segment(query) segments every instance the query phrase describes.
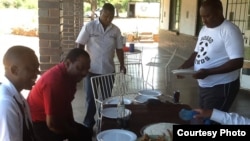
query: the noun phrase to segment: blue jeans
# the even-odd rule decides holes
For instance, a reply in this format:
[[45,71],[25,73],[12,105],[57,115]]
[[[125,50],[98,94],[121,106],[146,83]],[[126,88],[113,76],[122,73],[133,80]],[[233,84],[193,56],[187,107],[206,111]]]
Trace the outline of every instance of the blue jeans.
[[93,92],[91,84],[91,77],[92,77],[96,75],[89,73],[84,79],[84,83],[86,94],[86,104],[87,108],[85,117],[83,123],[86,126],[90,128],[92,128],[95,124],[95,118],[94,118],[96,111],[95,101],[94,99]]
[[[85,77],[84,82],[85,82],[86,98],[86,103],[87,109],[85,117],[83,123],[86,126],[92,129],[96,122],[94,117],[96,113],[96,107],[94,98],[93,91],[91,84],[91,77],[97,76],[101,74],[96,74],[90,73]],[[112,91],[109,91],[104,88],[103,88],[101,84],[98,85],[100,85],[102,94],[105,95],[111,96]],[[109,84],[110,86],[113,85],[114,79],[114,78],[112,75],[111,77],[107,79],[111,80],[107,82],[112,82],[112,84]]]

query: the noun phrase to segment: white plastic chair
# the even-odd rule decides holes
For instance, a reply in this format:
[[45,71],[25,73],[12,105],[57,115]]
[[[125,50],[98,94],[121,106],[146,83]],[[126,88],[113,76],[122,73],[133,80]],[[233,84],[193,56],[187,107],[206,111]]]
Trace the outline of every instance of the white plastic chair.
[[[127,63],[123,64],[125,65],[127,72],[126,70],[126,74],[127,74],[135,78],[140,78],[144,80],[143,68],[143,64],[141,63]],[[115,69],[116,72],[120,72],[120,64],[116,64]]]
[[112,96],[117,96],[123,94],[125,94],[126,84],[131,78],[127,76],[126,76],[122,73],[109,73],[111,74],[100,75],[92,77],[91,78],[91,83],[96,106],[97,114],[97,127],[98,127],[97,131],[99,132],[101,128],[102,114],[101,114],[103,107],[103,102],[108,98]]
[[138,94],[138,91],[141,90],[152,90],[154,89],[153,85],[152,85],[143,79],[138,77],[134,77],[132,75],[126,86],[126,94]]
[[[151,58],[150,62],[147,63],[146,66],[149,66],[147,76],[146,81],[150,82],[152,84],[154,84],[155,79],[154,76],[156,76],[155,71],[155,67],[164,69],[164,82],[166,86],[166,89],[169,85],[170,79],[170,68],[169,66],[173,59],[177,51],[177,48],[175,48],[173,52],[171,53],[173,54],[165,55],[157,55]],[[151,75],[151,81],[149,80],[150,78],[149,78]]]
[[[130,78],[127,84],[127,90],[126,92],[130,94],[135,93],[136,93],[140,90],[145,89],[154,89],[153,85],[147,82],[149,81],[145,80],[144,75],[143,64],[141,63],[128,63],[126,64],[125,64],[127,72],[126,71],[126,76],[128,76]],[[116,71],[119,72],[120,66],[119,64],[116,64]]]
[[96,106],[97,114],[97,132],[101,131],[102,115],[103,105],[105,100],[111,97],[116,96],[132,94],[137,94],[139,90],[148,89],[153,89],[153,86],[148,83],[141,78],[134,77],[131,75],[120,73],[110,73],[112,74],[108,74],[91,77],[91,83],[93,91]]

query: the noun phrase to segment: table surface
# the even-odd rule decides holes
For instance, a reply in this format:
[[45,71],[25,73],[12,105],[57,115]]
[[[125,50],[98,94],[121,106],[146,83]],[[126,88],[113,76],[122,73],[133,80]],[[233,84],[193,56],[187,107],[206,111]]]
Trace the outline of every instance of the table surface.
[[125,55],[132,55],[142,53],[142,51],[138,49],[134,49],[134,52],[127,51],[123,53],[125,53]]
[[[150,101],[144,104],[134,104],[126,105],[126,108],[131,110],[132,112],[131,118],[130,118],[129,122],[129,126],[127,130],[129,130],[137,134],[138,137],[142,136],[140,132],[145,126],[155,123],[164,122],[182,124],[190,124],[186,121],[183,121],[183,120],[179,118],[179,112],[182,108],[191,109],[190,106],[182,104],[176,104],[165,102],[167,103],[163,103],[157,100],[150,100]],[[101,130],[102,131],[110,129],[119,129],[116,119],[111,119],[104,117],[103,116]],[[105,107],[114,107],[117,105],[105,105]]]

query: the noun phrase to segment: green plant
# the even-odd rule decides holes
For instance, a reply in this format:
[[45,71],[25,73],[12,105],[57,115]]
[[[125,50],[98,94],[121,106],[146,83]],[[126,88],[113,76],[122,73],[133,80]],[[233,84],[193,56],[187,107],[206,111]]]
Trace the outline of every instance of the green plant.
[[33,9],[37,9],[38,7],[38,0],[1,0],[0,3],[0,8],[20,8]]
[[250,47],[245,47],[244,54],[244,59],[249,60],[250,60]]
[[11,1],[5,0],[3,0],[1,3],[2,7],[6,8],[10,8],[11,6]]

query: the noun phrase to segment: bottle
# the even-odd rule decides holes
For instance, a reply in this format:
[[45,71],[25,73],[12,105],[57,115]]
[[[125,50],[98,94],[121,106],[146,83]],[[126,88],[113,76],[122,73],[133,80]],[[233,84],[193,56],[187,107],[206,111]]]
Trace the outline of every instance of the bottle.
[[173,99],[174,104],[175,103],[179,103],[180,96],[180,92],[181,91],[177,90],[175,92],[174,90]]
[[120,128],[124,128],[125,124],[124,126],[125,112],[125,105],[123,97],[123,94],[122,96],[121,94],[120,99],[117,105],[117,119],[118,125]]

